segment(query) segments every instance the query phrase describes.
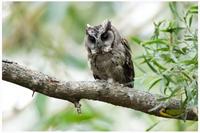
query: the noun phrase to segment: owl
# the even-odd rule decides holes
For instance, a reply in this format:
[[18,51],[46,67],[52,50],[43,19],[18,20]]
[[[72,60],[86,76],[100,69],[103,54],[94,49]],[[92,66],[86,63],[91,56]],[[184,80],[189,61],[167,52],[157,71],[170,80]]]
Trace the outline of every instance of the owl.
[[133,83],[135,74],[134,71],[134,67],[131,58],[131,50],[129,46],[127,41],[123,38],[120,35],[117,29],[113,26],[109,20],[105,20],[102,24],[95,26],[93,26],[87,25],[86,31],[85,44],[88,54],[88,61],[94,77],[95,79],[104,80],[111,82],[117,82],[124,85],[129,87],[133,87]]

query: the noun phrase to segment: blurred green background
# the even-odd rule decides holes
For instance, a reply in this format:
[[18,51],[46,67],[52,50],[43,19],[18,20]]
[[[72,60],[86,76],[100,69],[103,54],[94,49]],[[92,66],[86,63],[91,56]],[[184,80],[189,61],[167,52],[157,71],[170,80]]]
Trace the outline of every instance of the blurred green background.
[[[148,75],[148,71],[151,71],[147,65],[140,66],[141,61],[136,58],[144,54],[144,48],[136,44],[133,40],[139,41],[132,36],[136,36],[144,40],[150,39],[154,32],[154,27],[153,23],[157,21],[174,19],[168,2],[3,2],[3,51],[3,58],[11,59],[33,69],[55,77],[61,80],[70,81],[80,80],[85,81],[94,80],[87,64],[87,54],[84,45],[85,28],[87,24],[96,25],[107,19],[111,20],[114,26],[119,30],[123,37],[128,38],[133,54],[133,59],[136,73],[135,88],[148,91],[149,84],[155,78]],[[3,81],[3,87],[1,91],[3,115],[3,131],[12,131],[16,130],[21,131],[59,130],[92,131],[120,131],[124,130],[145,131],[197,131],[198,122],[160,118],[129,109],[108,104],[96,101],[85,100],[81,100],[82,108],[82,114],[78,115],[73,105],[69,102],[52,98],[39,94],[35,94],[33,98],[31,96],[32,92],[21,87]],[[179,2],[176,9],[182,13],[189,7],[198,3],[192,2]],[[149,91],[152,93],[160,94],[162,90],[156,89],[159,85]],[[193,19],[193,23],[197,25],[197,19]],[[140,67],[144,69],[147,73],[141,72]]]

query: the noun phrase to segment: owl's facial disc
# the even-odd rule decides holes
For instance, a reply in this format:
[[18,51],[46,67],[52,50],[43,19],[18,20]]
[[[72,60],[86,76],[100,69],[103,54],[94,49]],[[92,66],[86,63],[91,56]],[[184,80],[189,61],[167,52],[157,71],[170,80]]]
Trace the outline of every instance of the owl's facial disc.
[[92,54],[101,54],[109,52],[112,50],[111,46],[114,40],[114,34],[111,29],[111,22],[107,20],[105,21],[100,25],[95,26],[87,25],[86,32],[87,36],[87,40],[88,44],[87,45],[90,50]]
[[101,33],[101,38],[103,47],[102,51],[105,53],[110,52],[112,49],[112,45],[114,41],[114,35],[112,31],[113,30],[109,30],[107,31],[102,34]]

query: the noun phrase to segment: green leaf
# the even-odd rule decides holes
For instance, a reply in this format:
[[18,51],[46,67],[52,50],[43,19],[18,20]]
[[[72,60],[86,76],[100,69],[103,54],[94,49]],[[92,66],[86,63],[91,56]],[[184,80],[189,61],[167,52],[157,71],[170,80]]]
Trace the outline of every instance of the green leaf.
[[178,88],[174,89],[170,95],[171,96],[164,97],[156,100],[160,101],[164,101],[169,99],[175,96],[176,94],[180,89],[181,88]]
[[131,38],[132,41],[138,43],[136,44],[140,44],[142,41],[137,37],[134,36],[132,37]]
[[180,49],[177,47],[176,46],[173,50],[178,53],[181,54],[183,54],[184,56],[185,52],[184,50],[186,49]]
[[173,81],[171,77],[167,75],[163,74],[163,76],[166,80],[171,82],[174,83],[176,82],[174,81]]
[[198,14],[198,6],[196,5],[192,6],[187,10],[185,17],[186,15],[186,17],[190,14]]
[[189,27],[191,27],[193,16],[192,14],[189,19]]
[[[167,91],[169,88],[167,85],[164,89],[164,93],[166,96],[167,92]],[[169,84],[169,82],[168,80],[166,84]]]
[[192,81],[191,77],[187,74],[185,74],[187,73],[183,71],[182,73],[185,77],[191,81]]
[[158,73],[156,69],[150,64],[149,59],[147,59],[144,55],[144,60],[153,72]]
[[146,45],[157,44],[167,44],[167,41],[164,39],[156,39],[154,40],[153,40],[142,42],[142,45]]
[[163,70],[165,70],[167,69],[156,61],[154,59],[152,62],[159,68]]
[[191,64],[197,65],[198,63],[197,56],[194,57],[190,60],[185,60],[180,62],[186,65],[193,65]]
[[166,63],[173,62],[171,63],[175,63],[175,61],[171,58],[170,54],[166,53],[168,54],[162,54],[160,55]]
[[156,50],[161,51],[169,51],[169,47],[165,47],[167,48],[159,48]]
[[176,2],[169,2],[169,6],[172,13],[173,13],[174,17],[176,17],[180,18],[177,10]]
[[198,6],[196,5],[194,5],[189,8],[192,10],[198,10]]
[[198,9],[191,9],[190,8],[189,13],[194,14],[198,14]]
[[151,85],[148,90],[148,91],[160,81],[162,80],[162,78],[158,78],[160,79],[155,80]]
[[165,29],[160,30],[163,32],[169,32],[170,33],[182,30],[186,29],[183,27],[168,27]]
[[187,41],[196,41],[196,39],[192,37],[185,37],[184,40]]
[[165,86],[164,91],[165,96],[166,94],[166,93],[169,88],[170,78],[168,76],[164,75],[162,76],[165,78],[163,78]]

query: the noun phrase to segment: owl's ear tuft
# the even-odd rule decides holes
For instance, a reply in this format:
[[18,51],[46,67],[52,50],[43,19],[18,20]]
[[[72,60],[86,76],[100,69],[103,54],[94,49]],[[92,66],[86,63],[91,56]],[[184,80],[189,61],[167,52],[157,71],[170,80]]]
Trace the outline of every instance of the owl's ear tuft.
[[89,29],[92,29],[94,27],[89,24],[85,25],[87,26],[86,29],[86,34],[89,35]]
[[109,20],[105,20],[106,30],[106,31],[110,29],[111,29],[111,21]]

